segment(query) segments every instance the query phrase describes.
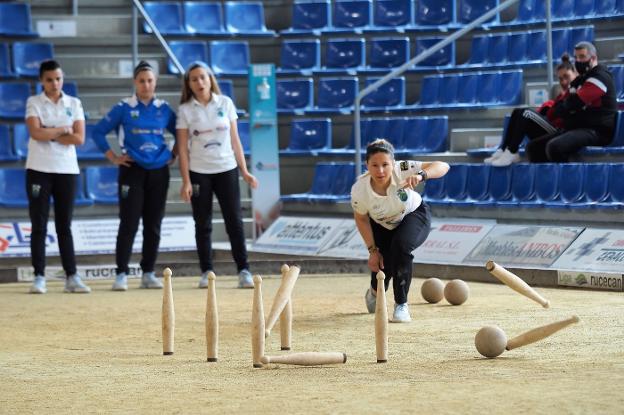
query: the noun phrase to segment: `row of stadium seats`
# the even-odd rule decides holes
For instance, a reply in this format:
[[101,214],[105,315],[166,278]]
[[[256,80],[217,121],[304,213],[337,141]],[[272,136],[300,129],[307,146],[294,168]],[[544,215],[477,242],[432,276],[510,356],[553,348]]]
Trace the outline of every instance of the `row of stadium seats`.
[[0,37],[30,37],[28,38],[38,37],[38,33],[32,30],[32,25],[30,4],[26,3],[0,3]]
[[0,43],[0,79],[5,78],[28,77],[39,77],[39,66],[42,61],[54,58],[54,49],[52,43],[35,42],[37,43],[23,42],[13,42],[11,49],[7,43]]

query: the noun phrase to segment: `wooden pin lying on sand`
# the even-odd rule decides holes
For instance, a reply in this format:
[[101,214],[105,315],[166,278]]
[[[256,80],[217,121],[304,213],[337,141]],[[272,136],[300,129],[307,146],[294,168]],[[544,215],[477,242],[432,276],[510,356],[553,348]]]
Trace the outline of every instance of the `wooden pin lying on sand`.
[[298,353],[295,353],[278,356],[263,356],[260,361],[265,364],[274,363],[308,366],[336,364],[342,364],[346,362],[348,356],[344,353],[338,352],[302,352]]

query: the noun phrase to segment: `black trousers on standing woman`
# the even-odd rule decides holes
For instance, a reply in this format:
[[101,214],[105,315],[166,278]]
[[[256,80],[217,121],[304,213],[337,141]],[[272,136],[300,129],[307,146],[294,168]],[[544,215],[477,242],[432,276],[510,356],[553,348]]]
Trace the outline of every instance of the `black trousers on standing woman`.
[[[385,280],[385,287],[386,291],[392,278],[393,286],[395,304],[406,304],[412,278],[413,258],[412,251],[424,243],[430,232],[431,218],[429,206],[423,201],[417,209],[404,217],[399,226],[392,230],[388,230],[370,219],[375,243],[383,257]],[[377,284],[376,273],[371,272],[371,287],[376,290]]]

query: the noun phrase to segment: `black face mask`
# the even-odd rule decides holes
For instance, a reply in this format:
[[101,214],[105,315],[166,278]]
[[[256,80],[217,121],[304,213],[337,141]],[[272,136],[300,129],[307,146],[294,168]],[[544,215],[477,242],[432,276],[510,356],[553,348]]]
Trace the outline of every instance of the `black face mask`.
[[590,61],[583,62],[575,61],[574,65],[579,75],[582,75],[588,72],[590,68]]

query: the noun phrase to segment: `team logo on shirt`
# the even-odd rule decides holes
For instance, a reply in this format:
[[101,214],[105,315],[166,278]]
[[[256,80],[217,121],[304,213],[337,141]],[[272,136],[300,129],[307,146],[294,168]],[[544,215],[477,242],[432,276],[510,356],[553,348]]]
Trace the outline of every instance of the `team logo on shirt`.
[[203,145],[204,148],[207,148],[211,146],[221,146],[221,143],[217,141],[210,141]]
[[402,188],[397,191],[397,197],[403,202],[407,201],[408,197],[408,196],[407,192],[403,189]]
[[218,107],[217,110],[217,115],[220,117],[224,117],[225,113],[224,114],[224,109],[222,107]]
[[31,194],[33,198],[35,198],[39,197],[40,192],[41,188],[41,185],[37,184],[32,184],[31,187]]
[[199,196],[200,192],[200,185],[198,184],[193,184],[192,187],[192,196],[197,197],[195,196]]
[[144,152],[148,153],[149,152],[157,151],[158,150],[158,146],[151,142],[145,142],[145,143],[141,145],[139,149]]
[[126,198],[128,197],[130,186],[128,185],[122,185],[120,189],[120,197],[125,199]]
[[409,163],[406,161],[401,161],[400,164],[400,170],[403,171],[407,171],[409,168]]
[[67,116],[68,117],[72,117],[72,113],[71,108],[65,108],[65,112]]
[[131,118],[136,119],[140,118],[139,117],[139,111],[137,110],[131,110],[130,113]]

